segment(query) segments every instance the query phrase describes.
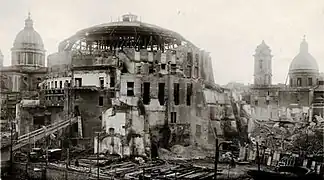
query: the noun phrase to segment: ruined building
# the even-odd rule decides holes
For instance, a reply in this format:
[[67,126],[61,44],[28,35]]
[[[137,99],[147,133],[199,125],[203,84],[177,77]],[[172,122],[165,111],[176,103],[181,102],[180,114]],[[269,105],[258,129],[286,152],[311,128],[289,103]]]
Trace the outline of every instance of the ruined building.
[[266,45],[264,41],[257,47],[254,57],[255,58],[254,65],[254,84],[251,89],[252,93],[250,101],[253,108],[253,114],[257,120],[267,120],[272,119],[277,120],[281,117],[288,117],[286,118],[297,120],[314,117],[316,115],[323,115],[322,110],[315,110],[313,114],[312,107],[314,103],[321,101],[320,99],[324,95],[321,89],[321,79],[324,78],[320,74],[318,65],[314,57],[309,53],[308,44],[304,38],[300,45],[299,53],[294,57],[290,65],[288,74],[289,84],[279,85],[272,85],[272,58],[271,51],[268,45]]
[[[60,43],[57,52],[48,56],[47,61],[47,67],[45,67],[45,52],[42,39],[33,27],[33,22],[30,16],[25,20],[25,27],[17,36],[13,44],[11,66],[1,68],[1,98],[10,117],[3,117],[15,121],[18,134],[22,135],[45,126],[77,116],[78,123],[73,124],[71,128],[56,132],[54,137],[60,141],[69,138],[74,142],[89,145],[97,151],[97,145],[96,132],[100,132],[100,152],[124,155],[142,155],[155,156],[158,147],[166,148],[176,144],[185,145],[197,145],[207,147],[215,142],[215,135],[222,136],[221,122],[230,112],[229,91],[215,84],[214,79],[211,58],[208,52],[200,49],[177,33],[154,25],[138,21],[136,15],[128,14],[122,17],[122,21],[112,22],[87,28],[79,31],[74,35]],[[228,119],[229,123],[233,123],[234,119]]]
[[[121,21],[102,24],[84,29],[60,43],[58,52],[48,56],[48,71],[47,78],[42,85],[45,106],[65,110],[56,115],[61,117],[74,116],[81,116],[81,120],[74,128],[75,135],[84,139],[96,137],[97,130],[106,132],[100,136],[100,152],[117,153],[121,155],[135,154],[140,155],[150,155],[149,150],[156,151],[157,147],[166,147],[175,144],[187,145],[191,144],[208,145],[208,138],[215,138],[209,135],[215,133],[217,123],[212,123],[211,116],[215,121],[223,112],[213,110],[217,105],[225,106],[228,99],[224,89],[216,85],[214,81],[211,59],[208,52],[201,50],[177,33],[157,26],[138,21],[135,15],[128,14],[123,16]],[[97,139],[95,139],[95,153],[97,150]]]

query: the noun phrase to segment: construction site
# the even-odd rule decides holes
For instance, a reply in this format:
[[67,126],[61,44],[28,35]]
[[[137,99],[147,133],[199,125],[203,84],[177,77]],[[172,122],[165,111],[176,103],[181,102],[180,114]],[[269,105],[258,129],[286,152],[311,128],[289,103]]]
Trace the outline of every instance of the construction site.
[[[237,121],[233,115],[230,90],[215,84],[211,59],[208,52],[200,49],[177,33],[157,26],[139,21],[136,15],[127,14],[122,16],[122,20],[94,26],[82,30],[59,44],[58,53],[49,54],[45,68],[44,46],[41,37],[33,28],[33,21],[29,15],[25,22],[25,28],[17,35],[12,52],[12,66],[1,68],[1,90],[3,119],[7,119],[9,136],[3,136],[1,146],[2,167],[18,168],[30,177],[36,176],[38,166],[43,177],[51,178],[51,169],[60,170],[58,179],[68,178],[71,171],[86,172],[98,171],[100,178],[117,178],[136,177],[149,172],[157,177],[168,176],[177,176],[185,178],[212,178],[215,170],[191,165],[183,162],[194,159],[210,159],[210,164],[214,163],[216,136],[220,142],[225,141],[223,129],[227,126],[235,131]],[[24,38],[25,34],[32,34],[34,38]],[[117,165],[108,165],[112,162]],[[69,179],[75,177],[71,174]]]
[[[296,150],[296,144],[303,130],[308,138],[319,132],[323,127],[323,121],[319,120],[311,124],[312,128],[297,125],[287,113],[278,113],[279,105],[283,106],[284,98],[277,97],[284,92],[278,86],[271,86],[271,70],[263,71],[256,70],[255,85],[249,88],[249,92],[241,93],[228,88],[222,87],[215,82],[210,54],[195,45],[177,33],[167,29],[140,21],[136,15],[126,13],[118,21],[101,24],[83,29],[59,43],[58,52],[49,55],[45,64],[45,49],[41,36],[35,31],[30,13],[25,21],[25,27],[17,36],[13,44],[11,66],[1,67],[1,133],[1,174],[3,178],[48,179],[217,179],[249,179],[248,169],[273,169],[283,162],[287,165],[296,164],[309,167],[319,174],[323,174],[323,160],[318,158],[321,150],[314,151],[313,156],[307,156],[304,150]],[[315,96],[308,99],[315,113],[313,117],[323,116],[323,91],[324,79],[318,76]],[[268,63],[271,59],[269,47],[263,42],[256,48],[255,63]],[[300,116],[300,122],[305,122],[314,118],[304,115]],[[319,142],[315,149],[324,145]],[[265,62],[264,54],[268,55]],[[273,104],[278,104],[277,110]]]

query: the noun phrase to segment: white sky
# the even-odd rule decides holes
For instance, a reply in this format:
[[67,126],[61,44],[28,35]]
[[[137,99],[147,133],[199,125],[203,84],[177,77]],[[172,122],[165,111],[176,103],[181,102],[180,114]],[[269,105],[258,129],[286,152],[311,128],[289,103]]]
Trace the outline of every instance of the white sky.
[[273,83],[284,83],[290,63],[299,50],[299,45],[304,34],[309,44],[309,51],[314,56],[318,63],[321,71],[324,71],[324,0],[158,0],[37,0],[0,0],[0,48],[5,57],[4,65],[10,65],[10,49],[17,33],[22,29],[29,10],[31,11],[35,29],[42,37],[48,54],[55,52],[60,41],[72,35],[77,31],[90,26],[115,20],[120,16],[129,12],[140,16],[142,21],[160,26],[178,32],[199,47],[211,52],[216,83],[223,84],[233,81],[244,83],[253,83],[253,54],[256,47],[263,39],[271,47],[273,56]]

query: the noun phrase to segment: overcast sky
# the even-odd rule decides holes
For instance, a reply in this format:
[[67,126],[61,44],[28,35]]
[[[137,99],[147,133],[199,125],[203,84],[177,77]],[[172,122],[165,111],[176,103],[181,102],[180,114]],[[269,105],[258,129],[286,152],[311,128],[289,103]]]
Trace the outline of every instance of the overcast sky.
[[30,10],[35,28],[42,37],[47,51],[47,55],[57,51],[59,42],[72,35],[77,31],[90,26],[115,20],[120,16],[129,12],[140,16],[142,21],[160,26],[178,32],[199,47],[211,53],[213,64],[215,80],[217,84],[225,84],[231,81],[241,82],[246,84],[253,83],[253,54],[257,45],[263,40],[271,47],[273,56],[273,83],[284,83],[286,78],[290,62],[298,52],[300,43],[304,34],[309,44],[309,50],[319,64],[320,71],[324,71],[324,0],[158,0],[38,0],[0,0],[0,48],[5,57],[5,65],[10,65],[10,50],[16,35],[24,26],[24,22]]

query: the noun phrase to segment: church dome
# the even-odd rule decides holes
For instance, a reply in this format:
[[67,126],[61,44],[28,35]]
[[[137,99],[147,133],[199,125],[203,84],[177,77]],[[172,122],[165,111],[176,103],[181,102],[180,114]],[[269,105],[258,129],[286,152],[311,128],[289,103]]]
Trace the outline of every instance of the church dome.
[[29,48],[43,50],[44,48],[43,40],[42,39],[39,33],[35,31],[35,30],[33,27],[33,21],[30,16],[30,13],[28,17],[25,21],[25,25],[24,29],[20,31],[17,35],[15,39],[13,48],[15,49],[24,48]]
[[300,51],[298,54],[293,60],[290,65],[289,72],[291,73],[297,71],[314,71],[318,72],[319,70],[318,65],[315,59],[308,51],[308,44],[305,39],[304,39],[300,45]]
[[15,65],[33,67],[41,67],[45,66],[45,51],[43,41],[40,35],[34,30],[33,25],[33,21],[30,16],[30,12],[28,16],[28,17],[25,21],[25,25],[24,29],[20,31],[17,35],[12,48],[11,64],[15,66]]

